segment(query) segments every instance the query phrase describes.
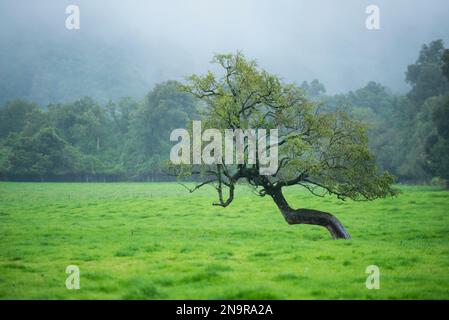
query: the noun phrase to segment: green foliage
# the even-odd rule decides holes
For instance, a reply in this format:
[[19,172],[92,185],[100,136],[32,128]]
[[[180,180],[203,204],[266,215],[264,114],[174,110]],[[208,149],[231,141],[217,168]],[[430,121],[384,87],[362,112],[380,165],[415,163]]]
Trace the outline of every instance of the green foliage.
[[133,151],[142,152],[144,155],[151,156],[155,154],[164,155],[168,155],[171,145],[169,139],[171,131],[177,128],[185,127],[189,119],[194,118],[196,114],[196,107],[191,96],[179,90],[178,88],[180,84],[174,81],[170,81],[165,83],[157,85],[145,98],[144,102],[136,111],[131,124],[131,135],[137,149]]
[[10,134],[17,133],[23,130],[26,125],[34,122],[37,118],[35,112],[37,112],[38,107],[36,104],[20,99],[16,99],[18,100],[11,101],[5,104],[0,110],[0,139],[4,139]]
[[417,103],[423,103],[428,97],[437,96],[446,92],[449,88],[449,81],[444,77],[442,69],[444,48],[442,40],[437,40],[432,42],[428,45],[424,44],[417,60],[415,64],[408,66],[406,74],[406,81],[412,85],[412,89],[409,94],[410,98]]
[[321,96],[325,94],[326,93],[326,89],[324,85],[325,84],[320,83],[319,80],[315,79],[310,82],[310,84],[306,81],[304,81],[301,85],[301,87],[308,96],[312,98]]
[[[443,76],[449,61],[448,50],[444,51],[442,40],[437,40],[428,45],[424,45],[415,64],[409,66],[406,75],[407,81],[412,84],[412,90],[405,96],[394,94],[380,84],[370,82],[365,87],[346,94],[320,97],[319,101],[333,109],[340,107],[346,108],[351,115],[367,124],[370,149],[376,157],[376,161],[380,167],[394,174],[401,181],[415,182],[430,181],[432,176],[440,175],[438,168],[443,168],[444,157],[440,151],[444,150],[444,143],[442,138],[437,138],[437,127],[446,122],[444,115],[435,116],[435,112],[443,109],[442,105],[449,88],[448,81]],[[440,156],[436,156],[437,151],[434,152],[434,157],[430,156],[433,143]],[[436,122],[440,119],[440,125]]]
[[187,94],[179,91],[177,82],[171,81],[156,86],[147,96],[144,102],[138,102],[129,97],[121,99],[117,103],[109,102],[104,108],[88,96],[70,103],[49,105],[45,111],[36,105],[23,100],[17,100],[7,103],[0,111],[0,175],[2,179],[77,180],[89,181],[98,180],[134,179],[139,180],[160,176],[162,172],[162,161],[169,156],[169,132],[177,127],[183,127],[188,119],[196,114],[194,100]]
[[426,153],[427,157],[426,168],[430,173],[443,179],[445,179],[447,188],[449,189],[449,97],[446,97],[442,103],[433,110],[433,121],[436,126],[436,132],[427,139],[426,144]]
[[443,54],[442,59],[443,63],[442,68],[443,75],[445,76],[448,81],[449,79],[449,49],[446,49]]
[[[279,129],[279,169],[271,176],[262,176],[259,171],[260,165],[256,155],[256,164],[240,164],[236,165],[222,164],[192,166],[190,171],[194,174],[201,171],[203,183],[198,186],[213,183],[218,190],[220,205],[225,206],[232,202],[234,185],[240,180],[244,180],[257,189],[260,195],[273,194],[274,190],[287,186],[298,185],[304,187],[314,194],[321,195],[317,190],[336,195],[340,198],[363,199],[369,200],[396,194],[390,186],[394,178],[388,173],[379,171],[369,150],[364,126],[341,110],[333,111],[325,110],[305,97],[302,89],[293,84],[285,84],[277,77],[258,67],[255,61],[247,60],[241,53],[216,55],[213,60],[221,69],[222,73],[217,75],[210,72],[202,76],[194,75],[189,78],[189,83],[182,88],[204,102],[205,107],[202,120],[205,128],[230,129]],[[230,190],[228,200],[223,200],[222,191],[224,185]],[[318,82],[312,82],[313,86],[318,87]]]
[[[426,155],[426,159],[425,168],[433,175],[446,181],[446,186],[449,190],[449,88],[445,91],[446,97],[438,99],[438,104],[432,109],[432,118],[435,128],[432,132],[433,134],[428,137],[425,147]],[[449,82],[449,49],[447,49],[442,53],[441,64],[441,71]]]
[[56,175],[64,175],[74,170],[74,163],[78,160],[76,152],[68,143],[58,136],[53,128],[44,127],[31,137],[23,136],[12,137],[6,142],[5,146],[9,148],[9,152],[5,158],[7,165],[4,169],[18,177],[29,178],[38,178],[42,179]]

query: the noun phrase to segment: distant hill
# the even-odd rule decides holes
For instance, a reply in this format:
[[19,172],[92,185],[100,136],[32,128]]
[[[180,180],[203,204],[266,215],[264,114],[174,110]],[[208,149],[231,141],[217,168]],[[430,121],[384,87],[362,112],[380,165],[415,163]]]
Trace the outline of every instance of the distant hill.
[[43,106],[51,103],[75,100],[83,96],[89,96],[100,102],[106,102],[110,100],[117,100],[122,97],[127,96],[142,98],[153,83],[148,72],[140,69],[137,61],[133,58],[129,48],[121,47],[117,45],[108,45],[94,39],[88,39],[70,35],[70,37],[57,37],[57,39],[29,39],[25,41],[17,39],[2,41],[2,50],[0,50],[0,106],[8,101],[19,97],[34,101]]

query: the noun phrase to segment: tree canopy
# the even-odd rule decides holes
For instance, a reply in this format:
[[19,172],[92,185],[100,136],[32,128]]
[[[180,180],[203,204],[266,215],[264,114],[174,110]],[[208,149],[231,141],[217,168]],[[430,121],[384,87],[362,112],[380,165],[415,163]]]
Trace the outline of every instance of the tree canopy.
[[[308,100],[301,89],[293,84],[285,84],[276,76],[258,67],[255,61],[246,59],[241,53],[216,55],[213,61],[221,67],[222,73],[218,75],[209,72],[203,76],[194,75],[190,77],[188,84],[182,85],[182,90],[190,93],[205,103],[202,118],[205,128],[228,129],[279,129],[277,146],[279,153],[278,171],[271,175],[260,175],[260,159],[256,156],[255,164],[248,163],[231,165],[225,163],[182,165],[177,174],[183,177],[190,174],[199,175],[201,180],[192,191],[209,184],[214,185],[218,193],[218,205],[225,207],[233,201],[236,184],[240,181],[246,182],[254,188],[260,196],[271,195],[289,223],[298,218],[304,216],[306,212],[293,211],[282,197],[282,188],[297,185],[305,188],[313,194],[320,196],[331,193],[341,199],[368,200],[394,195],[396,191],[391,187],[394,179],[389,173],[380,172],[368,148],[364,125],[341,110],[330,112],[318,104]],[[321,224],[332,229],[331,233],[336,237],[348,237],[344,230],[334,231],[343,226],[333,226],[329,219],[320,223],[314,220],[312,224]],[[274,146],[272,144],[268,146],[269,153]],[[299,219],[300,223],[309,223]],[[176,170],[176,165],[171,169]],[[245,150],[248,146],[246,141]]]

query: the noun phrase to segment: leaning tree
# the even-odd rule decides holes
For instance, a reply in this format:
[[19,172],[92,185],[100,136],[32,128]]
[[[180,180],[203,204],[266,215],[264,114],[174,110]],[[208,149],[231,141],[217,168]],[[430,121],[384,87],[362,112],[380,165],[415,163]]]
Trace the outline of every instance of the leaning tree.
[[[234,129],[278,129],[278,165],[276,171],[269,175],[260,174],[260,162],[233,164],[218,163],[212,164],[169,164],[170,170],[180,178],[192,175],[197,175],[195,187],[188,189],[192,192],[206,185],[214,185],[218,194],[218,202],[213,204],[226,207],[234,200],[236,185],[241,182],[249,184],[259,196],[272,198],[288,224],[307,224],[323,226],[328,230],[334,239],[347,239],[351,237],[338,219],[330,213],[306,208],[295,209],[290,206],[283,193],[285,187],[301,186],[316,196],[335,195],[338,199],[369,200],[393,195],[397,192],[392,188],[393,178],[389,173],[379,171],[367,146],[367,139],[363,125],[340,110],[330,112],[324,110],[322,105],[309,101],[298,86],[283,83],[278,77],[259,68],[255,61],[249,61],[241,53],[216,55],[212,62],[218,66],[223,74],[217,75],[210,71],[202,76],[192,75],[180,89],[190,93],[201,101],[202,120],[203,128]],[[269,144],[268,149],[274,146]]]

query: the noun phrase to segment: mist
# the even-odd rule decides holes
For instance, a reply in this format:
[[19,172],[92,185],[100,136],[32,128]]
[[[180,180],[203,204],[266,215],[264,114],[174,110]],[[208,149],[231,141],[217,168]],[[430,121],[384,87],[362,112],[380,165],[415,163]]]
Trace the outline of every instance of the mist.
[[[407,65],[413,63],[422,44],[439,38],[449,45],[449,3],[444,0],[418,1],[401,0],[393,1],[332,1],[328,0],[312,1],[283,0],[279,1],[208,1],[204,0],[186,1],[177,0],[163,1],[107,1],[103,0],[69,1],[46,1],[3,0],[0,5],[0,41],[2,48],[0,55],[0,89],[5,97],[13,99],[18,91],[23,96],[44,103],[73,99],[83,95],[91,95],[101,100],[116,99],[123,95],[142,96],[156,83],[172,79],[181,80],[193,73],[202,73],[211,68],[210,61],[215,53],[242,51],[249,58],[256,59],[261,66],[286,81],[300,83],[305,80],[319,79],[330,94],[344,92],[358,88],[373,80],[402,93],[409,89],[403,77]],[[70,4],[79,5],[81,22],[79,30],[66,30],[65,25],[65,7]],[[366,7],[372,3],[380,7],[380,30],[369,30],[365,27]],[[90,70],[99,66],[94,58],[100,59],[103,77],[110,78],[117,89],[106,88]],[[61,96],[56,92],[66,90],[72,87],[72,93]],[[11,78],[19,73],[23,75],[15,82]],[[57,68],[60,60],[62,64],[69,66]]]

